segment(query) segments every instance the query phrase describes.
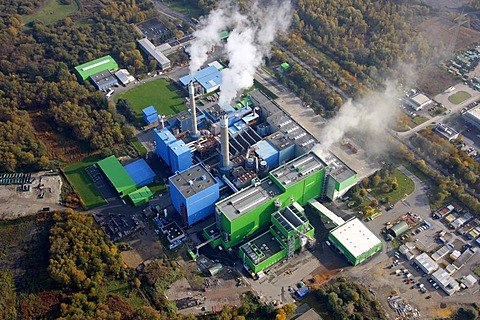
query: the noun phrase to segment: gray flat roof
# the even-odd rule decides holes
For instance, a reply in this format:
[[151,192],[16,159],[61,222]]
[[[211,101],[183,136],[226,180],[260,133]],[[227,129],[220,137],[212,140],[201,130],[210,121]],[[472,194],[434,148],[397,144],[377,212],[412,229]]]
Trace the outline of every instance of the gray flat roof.
[[335,156],[329,152],[328,154],[321,158],[328,165],[329,171],[329,175],[337,181],[342,182],[346,180],[352,176],[356,174],[356,172],[350,168],[345,164],[342,162]]
[[170,66],[170,60],[159,50],[146,38],[145,38],[138,40],[138,41],[141,47],[159,63],[162,68],[165,68]]
[[226,198],[216,204],[217,208],[223,212],[227,217],[228,219],[233,220],[237,218],[272,199],[282,193],[282,190],[268,178],[261,181],[257,186],[253,186],[243,189],[229,197]]
[[90,77],[98,86],[102,86],[105,83],[109,83],[117,79],[109,70],[106,70],[102,71],[90,76]]
[[322,169],[326,166],[321,159],[313,153],[307,153],[272,171],[271,174],[277,181],[286,188],[304,179],[309,176],[313,173]]
[[294,144],[293,143],[290,139],[288,139],[283,133],[279,132],[276,132],[265,138],[265,140],[267,140],[279,150],[282,150],[287,148]]
[[184,197],[187,198],[216,184],[217,182],[207,169],[206,169],[200,164],[198,164],[169,178],[171,184],[175,185]]
[[241,248],[249,257],[255,265],[257,265],[277,253],[284,249],[281,243],[274,237],[270,231],[268,231],[255,238],[241,246]]

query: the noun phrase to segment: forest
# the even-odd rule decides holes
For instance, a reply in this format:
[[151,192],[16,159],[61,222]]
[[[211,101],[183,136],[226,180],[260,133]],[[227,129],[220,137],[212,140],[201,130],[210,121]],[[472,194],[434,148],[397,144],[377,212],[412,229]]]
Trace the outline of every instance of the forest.
[[[22,15],[30,12],[40,5],[41,1],[22,1],[21,6],[16,2],[1,3],[0,9],[3,14],[0,18],[0,39],[3,43],[0,50],[0,172],[46,169],[73,160],[72,156],[81,157],[83,153],[100,151],[106,154],[114,152],[134,137],[132,127],[127,124],[124,116],[116,110],[115,106],[106,102],[104,95],[96,90],[88,83],[80,84],[72,72],[74,66],[110,53],[123,66],[127,66],[133,74],[146,72],[152,64],[145,62],[136,45],[136,34],[131,23],[143,20],[155,14],[151,2],[145,0],[118,2],[111,1],[106,6],[99,1],[93,1],[95,6],[83,9],[79,16],[68,17],[49,26],[34,20],[28,27],[21,23]],[[76,147],[72,153],[72,145]]]

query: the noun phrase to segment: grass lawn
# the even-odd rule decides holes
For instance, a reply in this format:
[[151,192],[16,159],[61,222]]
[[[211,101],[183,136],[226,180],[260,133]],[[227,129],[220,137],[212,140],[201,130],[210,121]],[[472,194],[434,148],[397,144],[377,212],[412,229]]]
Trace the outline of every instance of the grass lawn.
[[462,91],[460,91],[448,97],[448,100],[453,104],[457,105],[472,97],[468,92]]
[[54,23],[72,14],[79,9],[76,1],[72,0],[72,3],[67,5],[60,3],[60,0],[46,0],[43,6],[38,9],[38,11],[32,14],[23,16],[22,21],[25,25],[35,20],[39,20],[45,24],[49,24]]
[[430,178],[411,163],[405,160],[401,160],[400,162],[402,166],[403,166],[409,171],[419,178],[422,182],[428,181]]
[[154,181],[154,182],[148,185],[148,186],[154,195],[155,196],[159,194],[166,189],[166,187],[164,183],[160,181]]
[[201,14],[200,8],[192,6],[189,2],[185,1],[165,1],[162,3],[174,10],[181,13],[189,16],[198,18]]
[[114,280],[107,283],[104,288],[107,294],[113,295],[117,295],[131,304],[134,309],[137,309],[143,306],[148,305],[148,303],[143,296],[139,290],[139,289],[133,287],[126,281]]
[[63,171],[70,183],[72,184],[87,207],[90,209],[103,205],[107,203],[100,193],[93,182],[87,174],[84,169],[100,160],[100,156],[91,156],[71,165],[67,166]]
[[474,271],[479,277],[480,275],[480,267],[479,267],[475,269]]
[[147,153],[147,150],[140,141],[136,140],[134,141],[132,141],[131,144],[135,149],[139,155],[140,157],[144,157]]
[[143,109],[152,105],[156,108],[158,114],[171,115],[187,110],[183,94],[171,83],[166,79],[159,79],[147,83],[129,90],[116,96],[114,101],[116,102],[121,98],[128,100],[132,107],[136,115],[137,121],[143,123],[142,109]]
[[398,183],[398,189],[387,193],[382,192],[381,187],[381,182],[378,187],[374,187],[370,193],[373,196],[379,201],[387,196],[390,196],[393,204],[404,198],[405,194],[410,194],[414,191],[415,187],[414,182],[408,177],[404,173],[397,169],[396,168],[394,174],[397,179]]
[[428,120],[428,118],[419,116],[415,116],[412,120],[413,123],[415,123],[415,125],[419,125],[423,123]]

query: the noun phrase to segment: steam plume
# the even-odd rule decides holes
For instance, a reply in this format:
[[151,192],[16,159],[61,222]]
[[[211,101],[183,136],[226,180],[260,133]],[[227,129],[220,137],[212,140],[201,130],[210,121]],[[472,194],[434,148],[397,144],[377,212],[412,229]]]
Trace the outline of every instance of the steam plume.
[[286,32],[291,23],[292,9],[290,0],[275,0],[265,1],[255,0],[248,9],[241,11],[227,1],[222,2],[219,8],[211,12],[209,16],[201,22],[201,27],[194,34],[195,38],[189,51],[191,57],[190,72],[192,76],[207,60],[207,53],[212,47],[220,42],[218,34],[227,28],[231,30],[225,49],[230,62],[229,67],[222,72],[222,81],[219,102],[220,106],[228,105],[237,95],[240,91],[253,85],[255,71],[263,62],[264,57],[269,55],[272,42],[278,34]]
[[401,94],[397,86],[389,80],[382,91],[374,92],[363,97],[358,101],[349,100],[341,107],[337,116],[328,122],[321,132],[323,152],[324,153],[335,143],[344,138],[347,133],[353,133],[362,139],[369,152],[374,152],[379,153],[384,145],[383,140],[386,135],[386,131],[394,122],[397,116],[398,105],[399,103],[398,98]]

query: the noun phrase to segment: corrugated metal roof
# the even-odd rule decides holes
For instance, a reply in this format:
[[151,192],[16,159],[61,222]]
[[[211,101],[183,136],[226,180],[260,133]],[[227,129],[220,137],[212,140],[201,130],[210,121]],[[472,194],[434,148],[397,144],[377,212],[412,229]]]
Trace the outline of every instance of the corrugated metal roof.
[[155,107],[154,106],[150,106],[148,107],[143,109],[142,111],[143,115],[148,116],[155,114],[157,114],[157,111]]
[[127,172],[114,155],[109,157],[102,160],[97,163],[114,187],[119,194],[130,191],[133,187],[133,191],[136,187],[136,185],[134,181]]
[[118,65],[116,61],[109,55],[102,57],[75,67],[75,69],[82,79],[85,80],[90,76],[103,71],[108,70],[114,70],[118,69]]

